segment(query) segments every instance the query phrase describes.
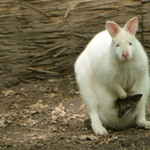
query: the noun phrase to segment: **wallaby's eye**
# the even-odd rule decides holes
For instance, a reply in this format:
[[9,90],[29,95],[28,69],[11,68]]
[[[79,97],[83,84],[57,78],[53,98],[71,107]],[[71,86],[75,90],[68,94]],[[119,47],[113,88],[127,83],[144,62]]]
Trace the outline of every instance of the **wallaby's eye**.
[[128,106],[127,109],[130,109],[132,107]]
[[116,43],[116,47],[119,47],[121,45],[117,44]]
[[132,42],[129,42],[129,45],[132,45]]

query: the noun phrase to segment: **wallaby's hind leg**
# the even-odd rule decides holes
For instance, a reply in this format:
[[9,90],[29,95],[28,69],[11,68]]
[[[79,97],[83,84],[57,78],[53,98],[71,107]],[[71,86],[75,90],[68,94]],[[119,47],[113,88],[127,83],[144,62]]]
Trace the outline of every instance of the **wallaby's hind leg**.
[[108,134],[106,129],[104,128],[106,127],[103,127],[99,117],[97,109],[91,109],[93,110],[88,110],[89,113],[90,111],[89,115],[91,120],[91,125],[93,130],[96,135],[107,135]]
[[149,96],[149,77],[146,73],[142,80],[139,86],[139,88],[137,92],[138,93],[142,92],[141,93],[143,94],[142,98],[137,106],[136,111],[137,109],[136,123],[138,126],[143,127],[147,129],[150,129],[150,121],[146,121],[145,109],[147,100]]
[[143,114],[138,115],[136,119],[136,123],[139,127],[143,127],[147,129],[150,129],[150,121],[146,121],[144,114],[145,113],[140,112]]
[[[83,81],[82,79],[82,83],[78,81],[80,89],[80,93],[85,104],[87,109],[87,111],[91,121],[91,125],[93,130],[96,135],[107,135],[107,131],[103,126],[99,117],[98,101],[99,101],[96,94],[95,87],[93,84],[86,84],[88,83],[86,78],[85,77]],[[78,77],[77,78],[78,80]]]
[[[143,127],[147,129],[150,129],[150,121],[146,121],[145,114],[145,106],[143,105],[144,106],[140,106],[140,109],[137,115],[136,119],[136,123],[139,127]],[[143,107],[143,108],[142,109],[142,107]]]
[[[143,127],[147,129],[150,129],[150,121],[146,121],[146,117],[145,112],[146,103],[148,96],[149,92],[149,88],[147,88],[143,90],[146,92],[144,94],[143,92],[143,96],[138,105],[136,109],[137,109],[138,113],[137,111],[136,122],[136,124],[141,127]],[[146,85],[145,83],[145,87],[148,87]]]

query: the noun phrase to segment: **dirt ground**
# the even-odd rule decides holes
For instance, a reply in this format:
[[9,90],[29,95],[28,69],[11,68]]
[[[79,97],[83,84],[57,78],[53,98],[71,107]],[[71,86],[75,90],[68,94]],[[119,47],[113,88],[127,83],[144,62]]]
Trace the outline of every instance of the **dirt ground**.
[[[95,136],[91,128],[89,119],[86,112],[84,105],[83,105],[73,76],[68,76],[67,78],[61,79],[51,79],[43,81],[36,81],[29,83],[21,83],[15,86],[8,87],[1,87],[0,98],[0,149],[17,150],[68,150],[66,149],[89,150],[95,149],[104,150],[126,150],[130,149],[135,150],[146,150],[150,149],[150,130],[143,129],[136,126],[137,125],[132,124],[127,128],[118,131],[113,129],[108,129],[109,134],[105,137],[101,136]],[[146,111],[147,115],[147,119],[150,120],[150,113],[149,104],[148,102]]]

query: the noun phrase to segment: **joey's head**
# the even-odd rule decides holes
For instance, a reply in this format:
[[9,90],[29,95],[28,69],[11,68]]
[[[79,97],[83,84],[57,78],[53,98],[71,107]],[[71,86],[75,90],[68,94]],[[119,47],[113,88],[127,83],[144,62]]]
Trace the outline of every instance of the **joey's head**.
[[142,96],[142,94],[136,94],[138,95],[134,95],[130,97],[126,97],[128,98],[122,99],[118,98],[115,103],[116,103],[116,105],[118,109],[118,117],[123,118],[127,116],[129,114],[133,112],[134,112],[135,109],[137,104],[141,98]]
[[119,59],[123,61],[132,59],[135,49],[135,36],[138,26],[138,19],[139,18],[135,17],[131,19],[125,24],[124,28],[120,28],[119,25],[114,22],[110,21],[107,21],[106,24],[106,28],[108,32],[112,38],[112,46],[111,50],[113,50],[113,51]]

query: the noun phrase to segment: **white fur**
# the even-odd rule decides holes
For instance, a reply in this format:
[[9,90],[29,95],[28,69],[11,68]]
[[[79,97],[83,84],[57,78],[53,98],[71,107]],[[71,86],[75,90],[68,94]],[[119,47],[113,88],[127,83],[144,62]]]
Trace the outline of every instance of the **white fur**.
[[[149,82],[148,59],[146,54],[143,48],[135,36],[126,31],[125,28],[120,28],[115,37],[111,37],[107,30],[99,33],[94,37],[81,54],[77,60],[75,64],[75,70],[77,82],[79,86],[80,93],[84,102],[86,106],[90,117],[93,130],[95,134],[106,135],[107,133],[105,127],[121,128],[126,126],[135,119],[137,125],[142,126],[140,127],[150,128],[150,122],[145,120],[145,107],[146,103],[149,93]],[[136,94],[143,94],[142,98],[137,105],[136,109],[134,112],[123,118],[118,118],[117,112],[117,108],[115,106],[115,102],[118,97],[125,98],[129,95],[134,95]],[[123,51],[129,53],[129,60],[124,60],[122,56]],[[119,47],[116,47],[116,43],[120,45]],[[128,44],[132,41],[132,46]]]

